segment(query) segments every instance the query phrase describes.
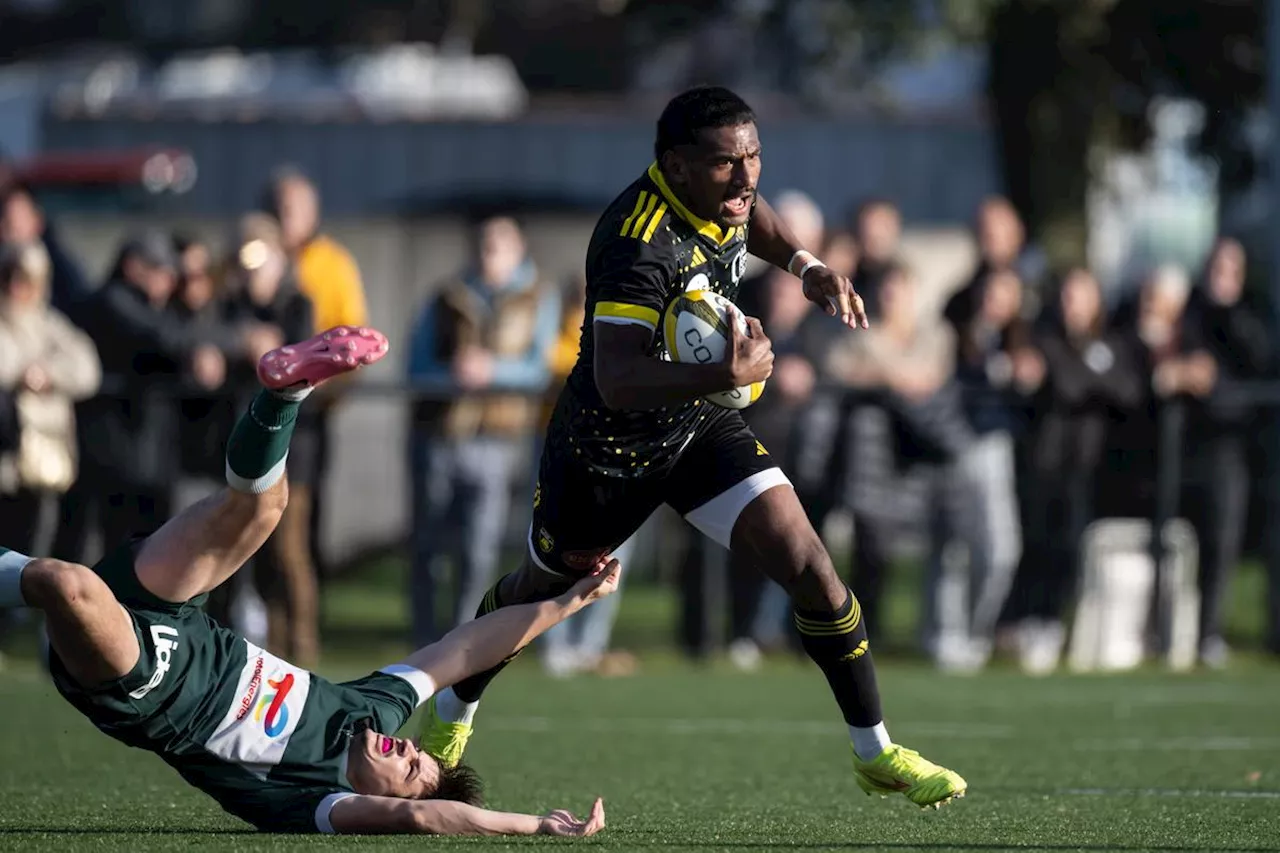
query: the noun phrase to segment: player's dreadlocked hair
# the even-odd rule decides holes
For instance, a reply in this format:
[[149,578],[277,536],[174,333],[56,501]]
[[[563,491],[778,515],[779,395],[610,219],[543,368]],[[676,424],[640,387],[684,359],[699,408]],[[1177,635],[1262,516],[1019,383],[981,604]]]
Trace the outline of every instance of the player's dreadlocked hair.
[[733,92],[723,87],[701,86],[686,91],[675,97],[667,104],[658,120],[655,144],[655,158],[660,160],[665,152],[677,146],[697,143],[697,134],[703,130],[735,126],[755,122],[755,115],[745,101]]
[[439,783],[434,790],[421,798],[456,801],[477,807],[484,807],[483,783],[478,773],[466,764],[460,763],[451,768],[442,768]]

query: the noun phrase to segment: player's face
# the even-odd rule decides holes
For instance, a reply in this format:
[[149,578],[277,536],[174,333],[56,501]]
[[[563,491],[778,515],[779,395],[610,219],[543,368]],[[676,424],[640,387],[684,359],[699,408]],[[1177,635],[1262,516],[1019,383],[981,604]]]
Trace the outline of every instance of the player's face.
[[752,123],[702,131],[698,145],[683,146],[667,165],[670,179],[681,189],[684,202],[695,215],[727,227],[745,224],[749,218],[761,170],[761,150],[756,126]]
[[348,756],[348,780],[358,794],[389,796],[417,799],[427,795],[439,786],[440,769],[436,760],[407,740],[394,738],[366,729],[352,740]]

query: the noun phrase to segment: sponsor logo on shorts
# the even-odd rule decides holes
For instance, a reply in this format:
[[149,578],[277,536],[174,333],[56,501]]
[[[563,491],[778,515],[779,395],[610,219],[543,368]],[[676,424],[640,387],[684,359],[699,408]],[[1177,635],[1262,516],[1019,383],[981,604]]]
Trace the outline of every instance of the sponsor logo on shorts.
[[756,455],[761,456],[768,455],[768,452],[763,445],[758,439],[755,443],[756,449]]
[[536,509],[541,505],[541,488],[540,483],[536,483],[533,498],[533,508]]
[[156,658],[156,669],[146,684],[130,692],[129,696],[134,699],[142,699],[159,685],[165,677],[173,665],[173,655],[178,646],[179,631],[169,626],[154,624],[149,627]]
[[580,571],[587,571],[593,569],[598,561],[604,556],[609,553],[610,549],[595,549],[566,552],[562,556],[562,560],[567,567]]

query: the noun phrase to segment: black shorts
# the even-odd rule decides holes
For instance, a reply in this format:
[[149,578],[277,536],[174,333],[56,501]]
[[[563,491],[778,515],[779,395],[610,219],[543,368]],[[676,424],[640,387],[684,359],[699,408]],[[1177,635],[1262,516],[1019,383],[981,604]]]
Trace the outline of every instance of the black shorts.
[[736,411],[720,419],[692,441],[669,470],[641,478],[610,478],[592,472],[575,460],[564,441],[549,440],[541,459],[530,533],[530,553],[537,566],[555,574],[576,575],[588,571],[599,557],[619,547],[665,502],[694,526],[724,547],[729,547],[733,526],[742,510],[760,494],[776,485],[790,485],[789,480]]

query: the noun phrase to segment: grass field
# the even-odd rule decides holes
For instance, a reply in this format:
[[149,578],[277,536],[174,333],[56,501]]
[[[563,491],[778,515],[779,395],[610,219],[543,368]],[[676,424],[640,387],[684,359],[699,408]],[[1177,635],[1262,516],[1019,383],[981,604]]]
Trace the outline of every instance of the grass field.
[[[820,675],[807,665],[775,661],[756,674],[739,674],[718,663],[695,667],[658,650],[645,654],[641,673],[631,679],[550,681],[529,659],[518,662],[487,695],[469,758],[488,780],[492,806],[533,811],[565,806],[584,811],[596,793],[605,796],[609,829],[582,845],[611,850],[894,850],[1280,850],[1280,669],[1247,659],[1226,673],[1175,676],[1153,671],[1118,677],[1062,676],[1035,681],[1002,669],[974,677],[941,677],[919,663],[891,658],[881,663],[890,732],[898,739],[966,775],[970,796],[938,812],[922,812],[902,800],[867,799],[852,783],[846,735]],[[0,850],[195,850],[375,848],[454,850],[574,843],[556,839],[293,838],[257,836],[186,785],[158,759],[106,740],[53,692],[34,664],[21,661],[0,676]],[[395,642],[368,620],[388,620],[378,590],[342,591],[330,621],[347,646],[367,627],[371,658],[334,655],[323,671],[338,678],[362,674]],[[669,612],[670,601],[636,589],[624,613],[623,635],[638,643],[655,618]]]

